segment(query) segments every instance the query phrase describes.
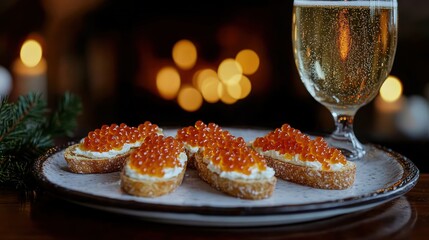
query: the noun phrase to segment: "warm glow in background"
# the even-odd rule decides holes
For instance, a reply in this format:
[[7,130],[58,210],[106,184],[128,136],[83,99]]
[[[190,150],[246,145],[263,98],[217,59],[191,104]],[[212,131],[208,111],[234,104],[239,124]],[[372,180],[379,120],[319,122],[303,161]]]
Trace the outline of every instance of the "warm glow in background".
[[32,39],[25,41],[23,45],[20,52],[20,57],[22,61],[25,65],[29,67],[33,67],[37,65],[40,61],[42,57],[42,49],[41,45],[35,40]]
[[385,81],[381,87],[380,91],[380,95],[385,101],[389,102],[393,102],[397,100],[401,97],[403,89],[402,88],[402,84],[398,77],[393,76],[389,76]]
[[[248,76],[256,73],[260,64],[260,59],[258,55],[254,50],[248,49],[244,49],[238,52],[234,58],[228,58],[221,60],[218,66],[212,63],[212,68],[204,68],[200,69],[198,51],[195,45],[191,40],[183,39],[176,42],[172,49],[171,63],[174,67],[169,66],[161,67],[156,76],[156,84],[157,90],[161,97],[167,100],[174,100],[177,96],[177,104],[184,110],[190,112],[198,111],[203,105],[203,101],[210,103],[216,103],[220,101],[225,104],[230,105],[235,103],[240,100],[245,98],[251,93],[252,87],[252,82]],[[191,72],[193,78],[189,81],[180,75],[181,71],[185,73]]]

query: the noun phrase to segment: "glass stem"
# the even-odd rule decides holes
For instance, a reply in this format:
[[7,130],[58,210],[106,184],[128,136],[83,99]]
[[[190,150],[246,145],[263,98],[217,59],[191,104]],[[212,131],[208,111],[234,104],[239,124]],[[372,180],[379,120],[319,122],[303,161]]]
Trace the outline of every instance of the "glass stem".
[[335,130],[329,138],[329,142],[334,146],[342,151],[342,153],[346,156],[348,160],[357,160],[363,157],[365,153],[364,145],[359,142],[354,133],[353,129],[353,125],[354,115],[348,115],[342,114],[332,113],[335,121]]

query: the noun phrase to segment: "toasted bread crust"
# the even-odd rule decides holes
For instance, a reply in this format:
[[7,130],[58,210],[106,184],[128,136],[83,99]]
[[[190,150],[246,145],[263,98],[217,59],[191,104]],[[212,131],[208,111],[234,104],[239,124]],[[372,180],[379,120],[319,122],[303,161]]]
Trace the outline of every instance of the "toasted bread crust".
[[192,169],[196,169],[195,164],[195,153],[191,153],[188,149],[185,149],[185,153],[186,153],[188,159],[187,162],[187,166]]
[[322,189],[326,189],[339,190],[346,189],[352,186],[354,182],[356,173],[356,168],[354,163],[348,162],[344,169],[340,171],[325,171],[297,165],[275,159],[269,157],[265,157],[267,161],[267,165],[271,167],[275,170],[275,176],[281,179],[304,185],[316,188]]
[[75,154],[74,151],[78,146],[80,144],[74,144],[65,149],[64,156],[70,170],[75,173],[87,174],[94,173],[106,173],[120,171],[123,167],[125,163],[126,158],[130,155],[130,151],[124,154],[119,155],[113,158],[94,159],[84,156]]
[[245,199],[256,200],[268,198],[274,193],[275,186],[277,179],[273,176],[272,178],[264,180],[248,180],[238,179],[234,180],[220,177],[220,175],[208,169],[206,163],[204,163],[202,154],[199,152],[195,154],[195,167],[198,171],[199,176],[206,182],[213,187],[218,190],[232,196]]
[[156,197],[160,196],[165,195],[174,191],[182,182],[185,174],[186,166],[185,166],[180,174],[172,178],[164,180],[162,179],[154,181],[146,180],[141,180],[132,178],[127,176],[124,169],[121,172],[121,182],[120,180],[121,189],[125,192],[132,195],[144,197]]

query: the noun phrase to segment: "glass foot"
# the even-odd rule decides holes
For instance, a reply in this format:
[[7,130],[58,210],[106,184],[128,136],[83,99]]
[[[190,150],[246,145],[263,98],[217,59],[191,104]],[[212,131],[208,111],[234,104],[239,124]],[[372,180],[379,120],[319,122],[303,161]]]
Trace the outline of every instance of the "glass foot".
[[335,121],[335,131],[329,136],[325,139],[334,147],[339,149],[344,154],[347,159],[351,161],[355,161],[363,158],[366,152],[364,145],[359,142],[354,133],[353,128],[353,122],[355,111],[348,114],[339,114],[335,111],[330,110],[333,116]]
[[338,148],[348,160],[353,161],[355,161],[360,159],[364,157],[366,152],[365,150],[361,151],[356,151],[354,152],[344,148]]
[[348,160],[353,161],[355,161],[361,159],[365,156],[366,153],[365,146],[358,141],[354,136],[350,138],[344,137],[339,138],[333,135],[334,136],[327,137],[326,139],[329,144],[334,147],[340,150]]

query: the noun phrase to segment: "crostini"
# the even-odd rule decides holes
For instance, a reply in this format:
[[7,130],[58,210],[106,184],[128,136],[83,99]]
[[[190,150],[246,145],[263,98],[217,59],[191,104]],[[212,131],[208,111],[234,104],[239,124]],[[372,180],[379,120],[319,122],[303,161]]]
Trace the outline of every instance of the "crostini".
[[119,171],[122,169],[126,159],[134,148],[139,147],[146,137],[153,134],[163,135],[163,130],[157,125],[147,121],[137,127],[130,127],[123,123],[119,125],[115,124],[108,125],[104,125],[99,129],[89,132],[87,136],[78,143],[70,146],[65,149],[64,156],[70,170],[75,173],[105,173]]
[[274,130],[261,137],[254,139],[250,144],[252,148],[265,157],[267,164],[275,170],[275,174],[278,178],[300,184],[316,188],[325,189],[335,189],[339,190],[349,188],[354,184],[356,172],[356,167],[355,163],[347,160],[340,150],[329,146],[327,142],[321,137],[312,138],[287,124],[283,124],[281,127]]
[[176,138],[185,143],[189,158],[192,158],[194,166],[197,170],[200,177],[206,182],[214,188],[229,195],[240,198],[253,200],[269,198],[273,194],[277,180],[274,174],[274,170],[267,166],[265,159],[255,151],[247,146],[243,138],[234,136],[228,131],[221,129],[217,124],[211,123],[207,125],[201,121],[197,121],[194,126],[186,127],[178,130]]
[[170,136],[166,137],[159,135],[151,135],[146,138],[140,147],[130,154],[122,171],[120,176],[121,182],[120,184],[123,191],[131,195],[143,197],[157,197],[171,193],[182,183],[184,175],[186,169],[187,159],[183,143]]

